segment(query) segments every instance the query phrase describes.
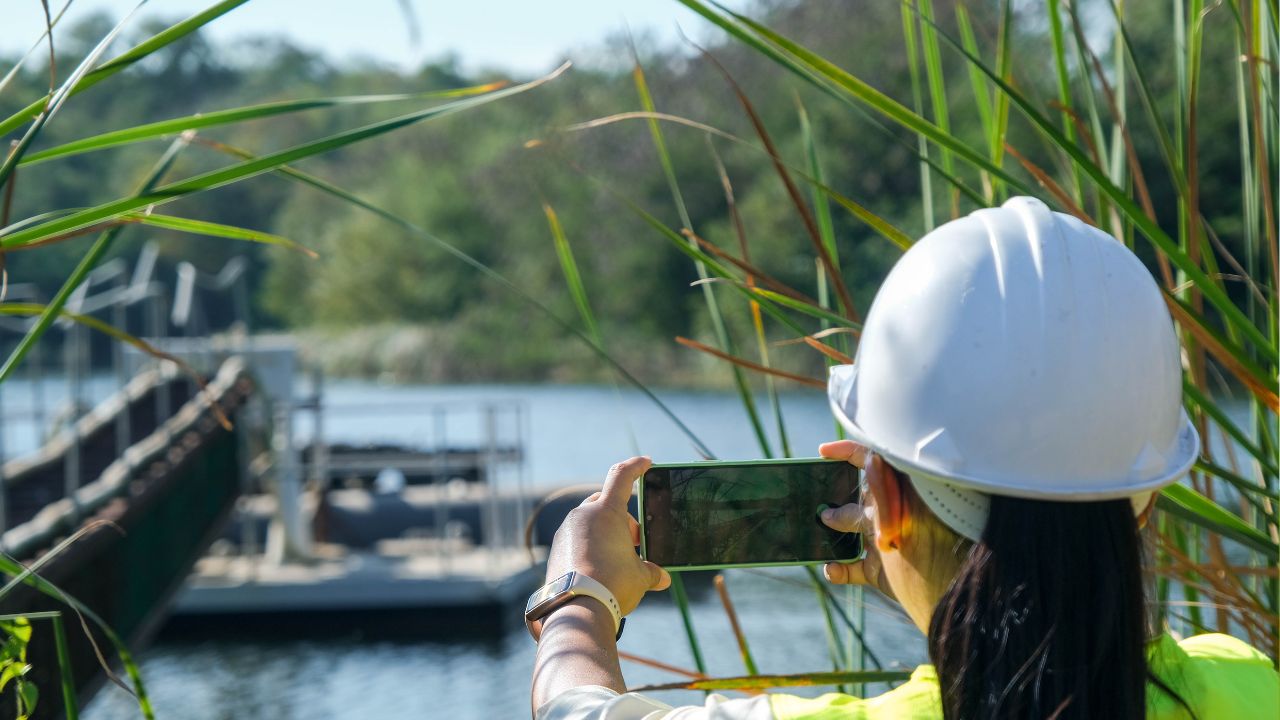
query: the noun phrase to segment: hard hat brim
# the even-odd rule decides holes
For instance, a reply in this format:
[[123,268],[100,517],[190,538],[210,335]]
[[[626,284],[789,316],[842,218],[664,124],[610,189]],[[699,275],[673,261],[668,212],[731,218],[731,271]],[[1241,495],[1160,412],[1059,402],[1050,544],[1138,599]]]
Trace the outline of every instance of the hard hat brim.
[[1183,408],[1174,451],[1163,469],[1146,477],[1118,478],[1111,482],[1083,489],[1079,487],[1047,485],[1023,486],[945,471],[878,441],[873,431],[868,431],[852,419],[857,416],[856,395],[857,365],[839,365],[831,367],[828,384],[828,398],[831,411],[849,438],[880,455],[898,470],[917,478],[985,493],[1035,499],[1070,502],[1075,501],[1093,501],[1126,498],[1146,494],[1176,481],[1188,472],[1199,454],[1200,439],[1198,433]]

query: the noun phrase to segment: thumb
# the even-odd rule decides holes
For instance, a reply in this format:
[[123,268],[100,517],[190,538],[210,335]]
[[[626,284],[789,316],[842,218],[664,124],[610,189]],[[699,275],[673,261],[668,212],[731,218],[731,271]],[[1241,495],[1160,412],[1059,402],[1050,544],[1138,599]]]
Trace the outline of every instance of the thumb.
[[665,590],[671,585],[671,578],[669,573],[663,568],[649,561],[642,561],[649,573],[650,579],[650,590]]
[[625,512],[632,492],[632,484],[649,469],[651,462],[648,457],[634,457],[616,464],[610,469],[601,492],[599,500],[606,506],[611,506]]
[[872,527],[867,521],[867,508],[857,503],[849,503],[841,506],[824,509],[820,516],[823,523],[836,531],[849,533],[871,531]]

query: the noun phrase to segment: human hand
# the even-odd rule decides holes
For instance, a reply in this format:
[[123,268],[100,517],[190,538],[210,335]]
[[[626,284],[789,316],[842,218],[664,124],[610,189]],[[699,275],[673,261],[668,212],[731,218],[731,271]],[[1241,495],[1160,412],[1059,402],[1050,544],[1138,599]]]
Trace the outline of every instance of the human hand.
[[[857,532],[863,534],[864,559],[850,563],[827,563],[822,570],[827,580],[836,584],[849,584],[868,585],[878,589],[889,598],[897,599],[884,574],[880,556],[875,540],[875,525],[872,514],[875,510],[860,503],[850,503],[823,511],[821,518],[824,524],[840,532]],[[882,461],[871,453],[866,447],[849,440],[842,440],[819,445],[819,456],[830,459],[844,460],[868,473],[881,471]]]
[[614,595],[624,616],[634,610],[647,590],[665,590],[670,584],[670,576],[664,569],[639,557],[635,551],[640,541],[639,523],[627,511],[633,484],[652,464],[646,457],[634,457],[615,465],[610,469],[601,492],[595,493],[567,515],[554,537],[547,562],[547,580],[552,580],[572,570],[580,572],[604,584]]

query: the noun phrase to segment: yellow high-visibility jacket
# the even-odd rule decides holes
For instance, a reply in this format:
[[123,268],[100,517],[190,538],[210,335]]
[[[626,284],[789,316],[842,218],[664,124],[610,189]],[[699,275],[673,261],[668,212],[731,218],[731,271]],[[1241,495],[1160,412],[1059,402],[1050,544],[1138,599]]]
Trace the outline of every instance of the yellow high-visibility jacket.
[[[1153,643],[1149,654],[1151,670],[1190,706],[1199,720],[1260,718],[1270,720],[1280,718],[1280,676],[1265,655],[1238,639],[1224,634],[1207,634],[1188,638],[1178,643],[1165,634]],[[889,692],[873,698],[862,699],[840,694],[829,694],[816,698],[804,698],[779,694],[769,696],[772,713],[777,720],[846,720],[902,718],[929,720],[942,718],[939,681],[933,665],[922,665],[914,671],[909,681]],[[1182,720],[1189,717],[1183,706],[1161,690],[1151,686],[1147,692],[1148,720]]]
[[[702,706],[673,707],[640,693],[619,694],[604,687],[586,686],[567,691],[537,709],[536,720],[943,720],[938,677],[932,665],[920,666],[906,683],[880,696],[866,699],[831,693],[814,699],[781,694],[771,694],[733,700],[713,693]],[[1149,650],[1149,669],[1194,710],[1196,720],[1277,720],[1280,716],[1280,676],[1267,656],[1234,637],[1218,634],[1195,636],[1178,642],[1165,634],[1152,643]],[[1184,706],[1161,690],[1151,687],[1147,692],[1148,720],[1190,720]]]

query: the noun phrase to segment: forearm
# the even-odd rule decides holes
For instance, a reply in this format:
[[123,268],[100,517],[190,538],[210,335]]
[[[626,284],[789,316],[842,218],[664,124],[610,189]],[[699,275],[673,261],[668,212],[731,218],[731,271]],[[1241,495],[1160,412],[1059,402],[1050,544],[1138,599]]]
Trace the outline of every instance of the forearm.
[[587,685],[603,686],[620,693],[625,692],[625,686],[618,660],[613,619],[605,607],[593,599],[582,597],[551,613],[544,624],[535,662],[532,689],[532,705],[534,710],[566,690]]

